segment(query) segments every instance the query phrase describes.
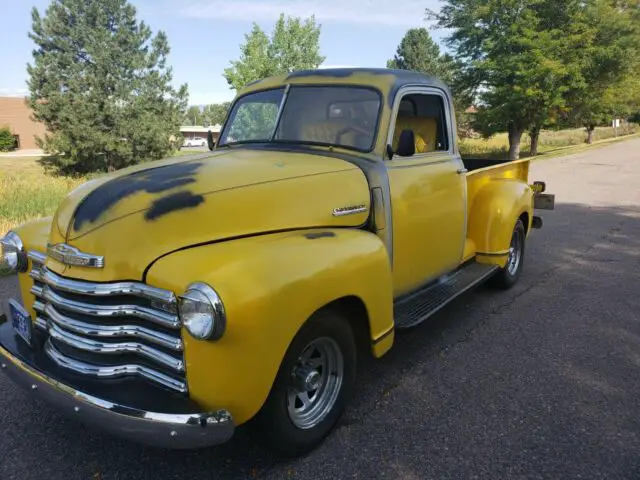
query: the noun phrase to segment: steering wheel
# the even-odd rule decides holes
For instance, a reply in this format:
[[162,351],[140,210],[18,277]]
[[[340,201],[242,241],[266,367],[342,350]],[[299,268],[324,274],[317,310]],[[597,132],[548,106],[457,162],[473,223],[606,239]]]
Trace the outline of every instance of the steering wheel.
[[367,136],[371,136],[371,132],[370,131],[358,126],[354,125],[348,125],[339,130],[336,135],[336,144],[341,144],[340,140],[342,136],[350,131],[354,131],[363,135]]

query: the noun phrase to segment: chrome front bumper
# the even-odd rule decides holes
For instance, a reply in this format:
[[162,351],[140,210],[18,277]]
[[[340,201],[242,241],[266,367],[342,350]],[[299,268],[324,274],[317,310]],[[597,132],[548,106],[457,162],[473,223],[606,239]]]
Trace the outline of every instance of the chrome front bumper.
[[227,411],[183,413],[156,413],[118,404],[84,393],[46,376],[15,356],[0,345],[0,367],[11,379],[34,395],[59,408],[62,412],[74,417],[83,422],[121,437],[141,443],[165,448],[180,449],[194,449],[224,443],[232,437],[235,427],[231,416]]

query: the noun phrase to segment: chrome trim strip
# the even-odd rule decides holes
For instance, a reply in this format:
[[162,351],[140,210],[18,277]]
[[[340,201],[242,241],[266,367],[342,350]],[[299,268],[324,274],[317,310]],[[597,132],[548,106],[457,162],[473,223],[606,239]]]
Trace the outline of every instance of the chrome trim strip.
[[37,264],[44,265],[46,261],[46,255],[42,253],[35,251],[29,251],[27,256],[31,259],[34,264]]
[[104,297],[122,295],[132,295],[151,300],[158,300],[166,303],[176,305],[176,300],[175,296],[172,292],[149,286],[143,283],[129,282],[103,283],[97,283],[72,280],[61,277],[49,270],[45,268],[34,269],[30,274],[34,279],[58,289],[72,293],[100,297]]
[[85,303],[66,299],[58,295],[47,285],[41,287],[34,285],[31,289],[31,293],[38,297],[66,310],[82,314],[101,317],[126,316],[134,316],[169,328],[178,329],[182,326],[178,317],[164,312],[133,305],[119,305],[115,306],[95,305]]
[[181,339],[160,332],[154,331],[144,327],[132,325],[98,325],[76,320],[62,314],[56,310],[54,306],[50,304],[44,305],[40,311],[34,303],[34,309],[43,313],[52,321],[59,326],[65,329],[82,335],[105,338],[137,337],[159,345],[180,353],[183,349],[183,344]]
[[82,422],[131,440],[164,448],[199,448],[227,442],[234,434],[234,423],[232,417],[226,410],[208,411],[193,411],[182,413],[165,413],[142,410],[131,406],[116,404],[72,388],[39,372],[0,346],[0,358],[4,367],[2,371],[15,383],[26,390],[30,395],[43,400]]
[[179,373],[184,373],[184,362],[170,355],[148,346],[135,342],[107,343],[82,337],[68,332],[63,329],[53,321],[49,323],[49,333],[50,337],[56,340],[67,344],[79,350],[100,354],[112,355],[125,354],[137,354],[147,359],[158,363]]
[[44,332],[48,332],[48,326],[46,321],[40,317],[36,317],[35,321],[34,323],[36,327]]
[[357,206],[352,206],[335,208],[332,213],[333,216],[337,217],[355,214],[365,212],[369,209],[366,205],[355,205]]
[[60,243],[56,244],[47,244],[47,256],[52,258],[65,265],[69,265],[94,268],[103,268],[105,261],[104,256],[89,254],[82,252],[77,248],[65,243]]
[[68,357],[63,354],[49,341],[47,341],[44,348],[47,355],[57,364],[62,368],[68,369],[80,374],[100,378],[119,378],[127,376],[139,376],[158,383],[181,393],[188,393],[186,383],[182,382],[162,373],[141,365],[132,364],[113,366],[104,366],[100,367],[79,361]]

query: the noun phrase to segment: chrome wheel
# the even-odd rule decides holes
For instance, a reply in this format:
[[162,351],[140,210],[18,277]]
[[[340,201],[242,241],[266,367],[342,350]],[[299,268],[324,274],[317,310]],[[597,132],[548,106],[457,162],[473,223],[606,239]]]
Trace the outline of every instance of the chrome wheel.
[[344,375],[344,362],[343,355],[336,341],[328,337],[321,337],[310,342],[302,351],[291,374],[291,385],[287,391],[287,408],[290,419],[295,426],[301,429],[308,429],[312,428],[322,421],[334,407],[342,386]]
[[515,275],[517,272],[522,258],[523,242],[521,231],[517,229],[514,234],[511,243],[509,250],[509,256],[507,264],[507,270],[510,275]]

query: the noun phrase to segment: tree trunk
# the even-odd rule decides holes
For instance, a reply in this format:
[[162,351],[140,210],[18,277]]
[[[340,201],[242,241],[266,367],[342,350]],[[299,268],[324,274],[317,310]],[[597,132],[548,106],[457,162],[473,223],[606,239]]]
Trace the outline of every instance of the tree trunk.
[[593,135],[595,130],[595,126],[591,125],[590,125],[586,127],[587,132],[587,136],[586,143],[590,145],[593,143]]
[[524,130],[519,128],[512,124],[510,124],[508,133],[509,137],[509,161],[518,160],[520,157],[520,144]]
[[530,138],[531,142],[530,145],[530,157],[534,157],[538,155],[538,149],[539,139],[541,128],[540,126],[534,126],[530,132]]

